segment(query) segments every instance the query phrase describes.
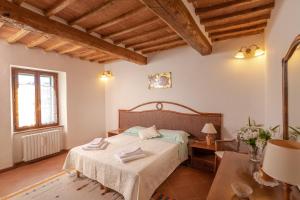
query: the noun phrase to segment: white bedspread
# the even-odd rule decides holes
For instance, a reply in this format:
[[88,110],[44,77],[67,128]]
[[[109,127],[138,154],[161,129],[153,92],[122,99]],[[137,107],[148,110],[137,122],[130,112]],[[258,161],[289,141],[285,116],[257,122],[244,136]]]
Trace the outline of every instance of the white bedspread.
[[[110,143],[106,150],[92,151],[83,151],[80,146],[72,149],[67,156],[63,169],[75,169],[81,172],[86,176],[99,182],[105,186],[118,192],[124,196],[125,200],[149,200],[154,192],[158,187],[176,168],[180,163],[187,159],[187,155],[181,157],[179,151],[180,144],[171,143],[157,139],[141,140],[137,137],[122,134],[109,138],[106,140]],[[147,157],[124,164],[114,158],[114,154],[128,146],[140,146],[146,152]]]

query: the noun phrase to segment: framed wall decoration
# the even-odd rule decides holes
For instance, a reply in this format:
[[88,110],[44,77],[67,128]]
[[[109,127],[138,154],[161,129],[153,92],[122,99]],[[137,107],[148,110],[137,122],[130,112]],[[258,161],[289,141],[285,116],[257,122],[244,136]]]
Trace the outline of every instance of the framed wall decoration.
[[148,88],[150,89],[157,88],[155,89],[167,88],[171,88],[172,86],[172,76],[171,72],[161,72],[163,73],[158,73],[152,74],[148,76],[149,84]]

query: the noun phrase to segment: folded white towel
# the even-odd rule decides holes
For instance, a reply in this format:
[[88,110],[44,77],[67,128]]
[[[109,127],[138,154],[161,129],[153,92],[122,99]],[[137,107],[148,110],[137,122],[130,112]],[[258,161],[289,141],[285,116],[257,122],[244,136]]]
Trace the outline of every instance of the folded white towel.
[[135,155],[143,154],[145,152],[139,147],[134,147],[136,148],[132,148],[120,151],[120,152],[116,154],[121,158],[129,157]]
[[92,140],[89,144],[94,145],[100,145],[104,140],[104,138],[96,138]]
[[107,141],[103,141],[100,145],[97,146],[93,145],[92,146],[89,144],[85,144],[87,145],[82,146],[82,149],[88,151],[98,150],[102,150],[106,149],[109,144]]
[[115,158],[116,158],[123,163],[127,163],[127,162],[139,159],[146,157],[146,154],[145,153],[141,153],[143,154],[134,155],[123,158],[121,158],[116,154],[115,153]]

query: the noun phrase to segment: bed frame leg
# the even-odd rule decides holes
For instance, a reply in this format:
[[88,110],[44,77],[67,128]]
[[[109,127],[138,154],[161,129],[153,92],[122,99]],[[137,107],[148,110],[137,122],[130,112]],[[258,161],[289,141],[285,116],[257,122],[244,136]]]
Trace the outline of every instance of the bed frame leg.
[[80,172],[76,170],[76,174],[77,178],[80,178]]
[[100,182],[100,190],[106,189],[105,188]]
[[109,192],[110,192],[110,189],[106,187],[104,187],[104,192],[103,190],[102,195],[104,195]]

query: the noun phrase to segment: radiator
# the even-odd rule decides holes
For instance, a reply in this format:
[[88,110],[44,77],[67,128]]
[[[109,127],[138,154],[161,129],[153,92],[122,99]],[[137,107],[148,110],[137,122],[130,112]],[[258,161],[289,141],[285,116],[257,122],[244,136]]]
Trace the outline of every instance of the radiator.
[[62,130],[53,130],[49,131],[22,136],[23,150],[23,161],[29,161],[33,160],[49,155],[59,152],[61,150],[62,140]]

